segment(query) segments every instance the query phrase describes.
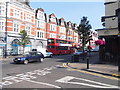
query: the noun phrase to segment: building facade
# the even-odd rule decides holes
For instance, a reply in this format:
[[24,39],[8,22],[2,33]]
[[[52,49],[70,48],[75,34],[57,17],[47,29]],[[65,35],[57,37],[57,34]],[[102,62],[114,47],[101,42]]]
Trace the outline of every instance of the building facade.
[[50,14],[48,18],[47,29],[47,38],[58,38],[58,32],[57,28],[58,30],[58,25],[57,18],[53,12],[52,14]]
[[46,49],[47,45],[47,39],[50,38],[54,38],[68,40],[74,42],[74,44],[76,44],[80,43],[78,33],[74,32],[77,28],[77,24],[75,24],[69,21],[70,22],[66,22],[63,18],[58,19],[55,15],[54,13],[47,15],[46,14],[42,8],[37,8],[39,9],[35,10],[30,6],[30,0],[10,0],[10,2],[9,3],[5,2],[0,2],[0,55],[4,55],[5,45],[7,46],[7,53],[8,55],[12,53],[17,54],[22,54],[23,48],[17,43],[19,42],[21,38],[20,33],[22,30],[26,30],[30,38],[30,44],[25,46],[25,52],[29,51],[32,49],[36,49],[40,50],[42,48]]
[[30,50],[35,48],[39,49],[42,48],[46,48],[47,44],[47,39],[49,38],[53,38],[66,39],[66,24],[63,18],[59,19],[52,13],[51,15],[47,16],[43,9],[41,8],[36,9],[38,10],[34,10],[34,9],[30,7],[29,0],[22,0],[24,1],[18,0],[11,0],[9,3],[5,2],[0,2],[0,38],[0,55],[4,55],[5,54],[1,52],[4,52],[6,43],[7,41],[7,54],[13,53],[16,54],[21,54],[23,50],[23,48],[17,43],[19,42],[21,37],[19,34],[22,30],[26,30],[28,35],[29,35],[30,39],[30,44],[25,46],[25,52],[30,51]]
[[67,40],[66,39],[66,21],[65,23],[64,18],[60,18],[58,22],[58,38],[61,39]]
[[97,30],[100,38],[104,38],[106,43],[105,45],[100,46],[100,59],[104,61],[115,62],[117,62],[118,59],[117,59],[119,51],[119,46],[118,41],[119,43],[118,39],[119,40],[118,34],[119,36],[118,21],[118,17],[116,15],[116,11],[118,8],[118,7],[120,4],[119,0],[111,0],[109,1],[109,0],[104,3],[105,7],[105,16],[102,17],[102,22],[104,23],[104,27],[103,29],[99,29]]
[[47,37],[46,39],[47,35],[46,29],[47,27],[47,21],[46,14],[42,8],[39,8],[37,9],[35,15],[36,13],[36,19],[35,26],[36,24],[35,28],[36,27],[35,33],[36,31],[34,43],[33,45],[33,48],[37,48],[38,50],[42,48],[46,48],[47,42]]

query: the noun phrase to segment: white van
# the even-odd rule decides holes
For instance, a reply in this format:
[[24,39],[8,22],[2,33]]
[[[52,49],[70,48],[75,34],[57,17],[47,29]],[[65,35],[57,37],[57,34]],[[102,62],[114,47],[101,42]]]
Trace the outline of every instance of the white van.
[[37,51],[41,52],[44,56],[45,57],[52,57],[53,55],[54,54],[50,52],[43,48],[39,48],[41,49],[32,49],[32,51]]

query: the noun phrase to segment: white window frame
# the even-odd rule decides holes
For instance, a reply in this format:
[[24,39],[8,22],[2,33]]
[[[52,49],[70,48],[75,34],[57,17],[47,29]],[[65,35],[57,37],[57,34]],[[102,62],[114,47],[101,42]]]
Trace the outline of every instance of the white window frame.
[[56,23],[56,17],[53,17],[53,15],[50,19],[51,21]]
[[26,25],[25,28],[26,31],[28,35],[31,35],[31,26],[30,25]]
[[42,20],[38,20],[37,22],[37,26],[38,28],[45,29],[45,21]]
[[78,38],[76,36],[74,39],[75,42],[78,42]]
[[[20,24],[18,23],[13,23],[13,32],[19,33],[20,31]],[[16,29],[16,30],[15,31],[15,29]]]
[[40,11],[38,11],[37,16],[38,19],[45,20],[44,12]]
[[43,39],[44,37],[44,31],[37,30],[36,35],[37,38],[39,38]]
[[74,32],[74,36],[78,36],[78,33]]
[[31,18],[32,18],[30,14],[26,13],[26,21],[31,22]]
[[60,33],[66,33],[66,28],[64,27],[60,27]]
[[50,33],[50,38],[56,38],[56,34],[54,33]]
[[39,31],[36,32],[36,37],[39,38]]
[[71,28],[68,32],[68,35],[72,35],[72,31]]
[[72,37],[68,37],[68,40],[72,40]]
[[13,13],[14,17],[20,19],[20,11],[16,9],[15,8],[13,12],[14,14]]
[[41,30],[40,33],[40,38],[44,38],[44,34]]
[[6,6],[2,5],[0,7],[0,15],[5,15],[5,7]]
[[53,24],[50,24],[50,31],[56,31],[57,25]]
[[61,25],[64,25],[64,21],[61,21]]
[[65,39],[67,37],[64,35],[60,35],[59,39]]
[[0,31],[5,31],[5,21],[4,20],[0,20]]

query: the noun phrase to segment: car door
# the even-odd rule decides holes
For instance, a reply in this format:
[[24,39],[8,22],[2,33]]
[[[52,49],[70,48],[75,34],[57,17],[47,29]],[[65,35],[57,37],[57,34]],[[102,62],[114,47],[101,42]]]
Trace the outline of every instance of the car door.
[[30,52],[29,62],[30,61],[35,61],[36,57],[35,52]]
[[37,56],[38,59],[43,58],[44,55],[40,52],[39,53],[38,51]]

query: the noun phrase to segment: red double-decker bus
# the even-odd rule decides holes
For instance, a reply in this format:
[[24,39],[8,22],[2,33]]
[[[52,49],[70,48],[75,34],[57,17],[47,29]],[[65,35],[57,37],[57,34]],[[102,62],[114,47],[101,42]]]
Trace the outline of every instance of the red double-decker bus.
[[73,42],[65,40],[52,38],[49,38],[47,42],[47,49],[48,51],[53,53],[54,55],[63,54],[69,54],[74,53],[74,51]]

